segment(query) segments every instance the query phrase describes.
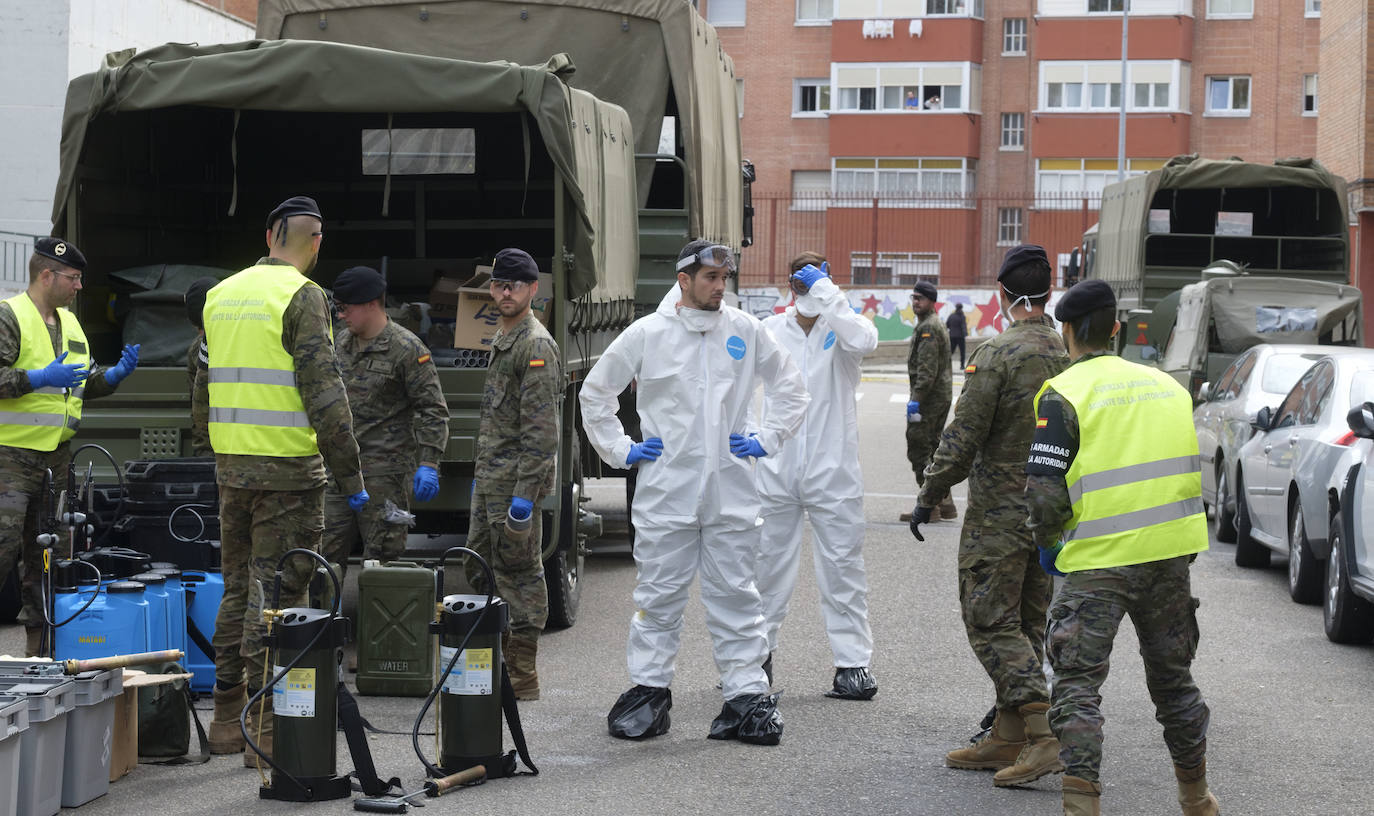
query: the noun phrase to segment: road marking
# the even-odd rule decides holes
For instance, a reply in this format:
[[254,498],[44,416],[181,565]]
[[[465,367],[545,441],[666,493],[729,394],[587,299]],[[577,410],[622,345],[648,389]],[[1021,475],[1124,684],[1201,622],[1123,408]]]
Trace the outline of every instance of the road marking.
[[856,390],[855,397],[855,401],[857,402],[862,400],[864,396],[864,392],[857,392]]
[[908,402],[907,395],[900,393],[894,393],[889,396],[889,403],[904,403]]

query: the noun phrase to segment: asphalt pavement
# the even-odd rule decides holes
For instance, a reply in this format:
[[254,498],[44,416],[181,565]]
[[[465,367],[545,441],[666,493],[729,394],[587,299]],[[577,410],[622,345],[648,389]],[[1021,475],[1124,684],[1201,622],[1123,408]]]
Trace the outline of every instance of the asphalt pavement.
[[[690,603],[673,690],[672,731],[643,744],[614,740],[606,734],[605,712],[629,683],[623,660],[635,570],[624,535],[623,485],[614,481],[589,483],[590,508],[606,516],[608,531],[588,559],[580,615],[573,629],[546,633],[538,656],[544,699],[520,706],[525,729],[540,775],[493,781],[427,802],[427,812],[562,814],[1059,814],[1059,777],[1047,777],[1023,789],[994,789],[990,773],[946,769],[942,756],[965,742],[992,701],[992,686],[967,645],[958,609],[955,563],[960,522],[931,524],[918,544],[897,517],[914,502],[914,485],[903,451],[905,367],[885,365],[868,368],[858,404],[865,481],[866,553],[878,696],[871,702],[836,701],[821,696],[834,672],[820,617],[808,539],[799,583],[774,664],[786,729],[781,746],[763,747],[708,741],[706,731],[722,705],[700,603]],[[1331,645],[1322,634],[1320,607],[1295,606],[1287,597],[1282,562],[1267,570],[1243,570],[1233,565],[1234,546],[1214,544],[1193,567],[1202,636],[1194,671],[1212,711],[1208,758],[1210,781],[1227,814],[1361,814],[1371,812],[1369,733],[1374,733],[1374,648]],[[1178,813],[1171,767],[1146,690],[1134,632],[1123,625],[1102,704],[1107,723],[1102,811],[1117,816]],[[296,805],[258,800],[258,777],[235,756],[182,767],[140,766],[79,812],[84,816],[137,813],[196,814],[352,813],[349,800]],[[408,735],[376,734],[369,739],[381,775],[398,775],[412,791],[423,778]],[[421,699],[358,697],[364,715],[381,730],[409,732]],[[0,653],[22,645],[22,629],[0,626]],[[353,768],[341,737],[337,746],[339,770]],[[966,496],[962,485],[954,493],[962,514]],[[433,737],[421,742],[432,758]],[[344,611],[357,607],[351,590]]]

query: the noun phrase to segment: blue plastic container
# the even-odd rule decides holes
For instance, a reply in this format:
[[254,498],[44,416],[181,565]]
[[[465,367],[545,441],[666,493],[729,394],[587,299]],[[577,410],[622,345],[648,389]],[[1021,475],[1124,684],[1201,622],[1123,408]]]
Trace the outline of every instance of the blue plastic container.
[[146,585],[145,598],[149,605],[149,649],[153,651],[174,648],[172,639],[173,631],[171,620],[171,597],[166,587],[166,577],[157,573],[141,573],[129,579]]
[[[224,591],[222,574],[216,571],[185,570],[182,574],[182,584],[186,593],[188,612],[188,627],[193,625],[208,644],[213,639],[217,615]],[[209,692],[214,688],[215,674],[214,660],[198,645],[188,629],[186,669],[194,674],[190,685],[196,692]]]
[[84,606],[94,592],[95,597],[88,608],[68,623],[56,629],[55,653],[56,659],[85,659],[137,653],[149,651],[149,605],[144,596],[146,588],[144,584],[130,581],[118,581],[97,589],[89,584],[75,590],[59,591],[55,597],[57,621],[66,620]]
[[181,579],[181,570],[174,567],[155,567],[153,572],[166,578],[165,586],[169,595],[169,610],[170,648],[181,649],[184,653],[187,649],[187,598]]

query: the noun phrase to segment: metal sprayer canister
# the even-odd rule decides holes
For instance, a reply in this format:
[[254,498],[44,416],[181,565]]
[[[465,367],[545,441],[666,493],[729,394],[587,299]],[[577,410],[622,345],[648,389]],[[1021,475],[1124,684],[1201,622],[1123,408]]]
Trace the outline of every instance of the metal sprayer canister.
[[441,747],[439,767],[446,773],[453,773],[481,763],[489,769],[500,767],[503,734],[501,684],[502,659],[501,636],[508,624],[508,605],[499,598],[493,600],[491,609],[478,621],[486,604],[486,595],[457,594],[445,596],[439,625],[439,670],[442,674],[470,629],[477,625],[452,671],[443,678],[440,697]]
[[[291,608],[283,610],[271,636],[272,676],[301,656],[299,661],[272,689],[272,711],[274,718],[273,760],[287,772],[315,790],[315,798],[335,798],[325,793],[340,785],[336,773],[337,686],[341,678],[342,647],[347,641],[349,626],[347,618],[334,618],[332,613],[310,608]],[[291,798],[296,788],[274,770],[272,789],[277,798]],[[308,653],[301,654],[324,626],[330,629]],[[341,795],[348,795],[347,777],[343,777]]]

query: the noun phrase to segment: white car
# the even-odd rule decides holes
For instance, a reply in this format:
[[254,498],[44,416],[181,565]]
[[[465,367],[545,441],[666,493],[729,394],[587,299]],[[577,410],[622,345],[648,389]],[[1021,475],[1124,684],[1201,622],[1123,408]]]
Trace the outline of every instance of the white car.
[[[1363,460],[1350,469],[1342,495],[1340,512],[1332,521],[1330,554],[1325,569],[1323,616],[1325,633],[1331,641],[1339,643],[1367,643],[1374,639],[1374,487],[1370,469],[1374,464],[1374,446],[1370,446]],[[1351,430],[1365,441],[1374,438],[1374,403],[1367,402],[1350,410],[1346,419]]]
[[1255,434],[1251,424],[1260,408],[1279,404],[1305,370],[1331,350],[1331,346],[1262,344],[1246,350],[1229,365],[1215,383],[1203,383],[1199,396],[1202,401],[1194,411],[1194,423],[1199,443],[1204,503],[1213,508],[1217,540],[1228,543],[1235,541],[1235,493],[1230,489],[1235,483],[1240,447]]
[[1268,567],[1271,550],[1287,554],[1289,594],[1298,603],[1315,603],[1320,600],[1324,566],[1329,551],[1330,521],[1340,508],[1340,491],[1350,467],[1363,460],[1370,443],[1357,437],[1345,421],[1350,409],[1374,398],[1374,349],[1331,348],[1303,374],[1277,408],[1261,408],[1255,420],[1256,435],[1242,446],[1237,480],[1236,563],[1244,567]]

